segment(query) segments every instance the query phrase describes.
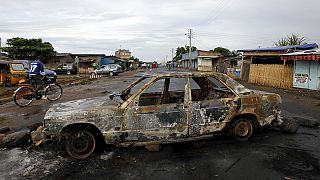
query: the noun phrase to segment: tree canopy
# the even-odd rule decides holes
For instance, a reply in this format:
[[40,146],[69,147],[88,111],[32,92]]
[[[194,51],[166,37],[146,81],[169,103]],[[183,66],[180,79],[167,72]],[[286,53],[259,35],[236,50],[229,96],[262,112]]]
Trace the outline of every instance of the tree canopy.
[[55,55],[55,53],[54,49],[50,43],[48,42],[42,42],[42,38],[34,39],[28,39],[24,38],[14,37],[15,38],[8,39],[6,45],[8,46],[6,47],[1,48],[2,51],[8,53],[9,58],[16,59],[22,58],[29,59],[34,59],[40,56],[47,58]]
[[[189,51],[189,46],[185,46],[187,47],[177,47],[176,52],[176,54],[174,58],[176,60],[181,60],[182,58],[182,54],[190,52]],[[191,51],[196,51],[197,49],[196,47],[192,46],[191,49]]]
[[215,48],[214,48],[213,52],[218,53],[219,53],[224,56],[227,57],[225,56],[230,56],[231,55],[231,51],[229,49],[221,47],[217,47]]
[[306,44],[306,39],[305,37],[301,37],[297,35],[293,34],[290,35],[292,36],[288,36],[284,38],[282,38],[276,42],[274,42],[274,45],[277,46],[286,46],[297,45],[301,45]]

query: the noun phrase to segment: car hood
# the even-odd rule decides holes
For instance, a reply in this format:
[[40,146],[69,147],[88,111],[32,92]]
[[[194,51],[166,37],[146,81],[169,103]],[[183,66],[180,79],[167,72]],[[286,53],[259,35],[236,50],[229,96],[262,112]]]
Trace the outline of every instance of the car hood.
[[[45,75],[56,75],[56,72],[53,71],[48,69],[44,69]],[[26,73],[29,74],[30,74],[30,70],[28,69],[26,69]]]
[[61,103],[55,104],[46,112],[44,119],[46,123],[51,123],[55,124],[56,123],[67,124],[75,122],[86,122],[99,123],[101,119],[105,119],[109,117],[116,116],[119,109],[116,103],[111,100],[108,96],[102,96],[104,97],[99,97],[83,99]]
[[48,69],[44,69],[45,74],[48,75],[52,75],[57,74],[53,71]]

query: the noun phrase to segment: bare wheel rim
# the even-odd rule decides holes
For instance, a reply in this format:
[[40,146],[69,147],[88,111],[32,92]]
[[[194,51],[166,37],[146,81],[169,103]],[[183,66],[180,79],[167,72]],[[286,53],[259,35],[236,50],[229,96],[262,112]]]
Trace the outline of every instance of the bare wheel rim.
[[75,158],[80,159],[86,158],[88,157],[94,152],[96,144],[95,138],[92,133],[86,130],[78,130],[80,131],[73,132],[68,138],[66,144],[66,148],[69,155]]
[[27,106],[32,103],[34,95],[34,94],[31,88],[25,87],[23,87],[19,89],[14,95],[14,100],[15,104],[21,107],[23,107]]
[[233,127],[233,136],[237,139],[243,141],[241,140],[246,140],[250,138],[252,134],[253,130],[253,128],[251,122],[248,120],[243,119],[236,121]]
[[54,84],[49,85],[46,89],[45,94],[48,100],[53,101],[58,100],[62,95],[62,89],[60,85]]

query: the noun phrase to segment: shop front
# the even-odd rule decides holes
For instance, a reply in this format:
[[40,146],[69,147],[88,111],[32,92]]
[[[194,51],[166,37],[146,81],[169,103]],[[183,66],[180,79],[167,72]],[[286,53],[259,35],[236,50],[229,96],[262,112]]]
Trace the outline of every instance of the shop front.
[[310,50],[306,51],[291,53],[283,55],[281,59],[285,61],[294,61],[293,65],[294,71],[293,76],[293,87],[300,88],[315,90],[320,90],[320,49],[313,49],[315,50]]

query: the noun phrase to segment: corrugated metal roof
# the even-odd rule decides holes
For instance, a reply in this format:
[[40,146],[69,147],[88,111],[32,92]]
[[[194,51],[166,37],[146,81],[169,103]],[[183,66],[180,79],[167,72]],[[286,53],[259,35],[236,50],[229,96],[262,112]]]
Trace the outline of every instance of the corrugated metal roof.
[[252,49],[238,50],[236,51],[239,52],[248,52],[265,51],[283,51],[291,49],[302,50],[308,50],[316,48],[318,48],[318,45],[315,43],[311,43],[313,44],[296,45],[290,46],[271,47],[263,48]]
[[317,49],[314,49],[303,51],[296,52],[284,54],[281,56],[285,56],[300,55],[309,55],[316,54],[320,54],[320,49],[319,48],[315,48]]

